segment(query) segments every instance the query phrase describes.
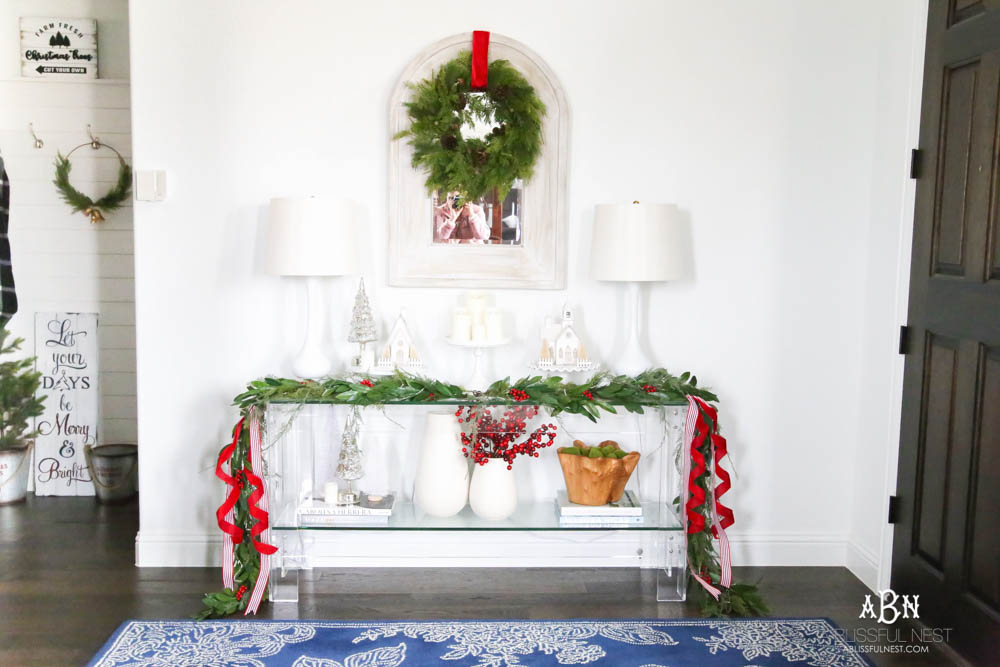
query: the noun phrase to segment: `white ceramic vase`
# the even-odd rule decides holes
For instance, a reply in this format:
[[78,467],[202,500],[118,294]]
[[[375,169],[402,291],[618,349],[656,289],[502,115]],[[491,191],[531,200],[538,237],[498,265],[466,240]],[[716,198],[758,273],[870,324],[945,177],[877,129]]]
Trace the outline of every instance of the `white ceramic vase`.
[[23,449],[9,450],[0,450],[0,506],[25,500],[30,466],[31,443]]
[[508,463],[502,459],[489,459],[485,465],[475,465],[472,477],[469,499],[470,506],[477,516],[489,520],[503,520],[512,515],[517,506],[517,492],[513,470],[507,470]]
[[461,430],[454,412],[432,412],[427,414],[426,425],[417,471],[414,494],[417,506],[427,514],[437,517],[447,517],[455,515],[463,509],[468,499],[470,474],[468,461],[461,452]]

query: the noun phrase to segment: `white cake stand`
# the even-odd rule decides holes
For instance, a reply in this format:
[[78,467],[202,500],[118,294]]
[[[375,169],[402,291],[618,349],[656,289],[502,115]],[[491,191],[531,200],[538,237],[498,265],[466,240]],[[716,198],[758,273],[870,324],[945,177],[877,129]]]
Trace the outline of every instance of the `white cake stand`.
[[457,341],[450,338],[446,338],[447,342],[452,345],[473,350],[474,356],[474,363],[471,377],[467,383],[466,389],[477,391],[485,391],[491,383],[485,374],[484,366],[482,359],[485,350],[500,347],[509,343],[511,339],[507,338],[497,340],[475,341]]

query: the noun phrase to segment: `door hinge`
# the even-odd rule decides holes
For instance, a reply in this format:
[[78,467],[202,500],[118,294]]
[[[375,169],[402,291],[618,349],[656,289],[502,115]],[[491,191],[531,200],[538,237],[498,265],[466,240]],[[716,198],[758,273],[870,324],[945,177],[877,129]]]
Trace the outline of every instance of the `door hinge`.
[[889,524],[896,524],[899,519],[899,500],[898,496],[893,495],[889,496],[888,511],[888,515],[887,519]]
[[921,166],[922,150],[915,148],[911,150],[910,177],[912,179],[916,179],[920,178],[921,172]]
[[905,355],[909,353],[909,327],[905,325],[900,326],[899,341],[898,354]]

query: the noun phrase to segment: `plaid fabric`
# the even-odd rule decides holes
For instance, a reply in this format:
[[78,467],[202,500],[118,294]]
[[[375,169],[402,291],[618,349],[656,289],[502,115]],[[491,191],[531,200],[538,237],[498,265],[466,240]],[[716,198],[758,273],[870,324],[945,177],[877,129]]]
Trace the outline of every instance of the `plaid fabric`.
[[10,186],[2,156],[0,156],[0,289],[0,325],[4,325],[16,312],[18,307],[11,262],[11,254],[8,236],[10,191]]

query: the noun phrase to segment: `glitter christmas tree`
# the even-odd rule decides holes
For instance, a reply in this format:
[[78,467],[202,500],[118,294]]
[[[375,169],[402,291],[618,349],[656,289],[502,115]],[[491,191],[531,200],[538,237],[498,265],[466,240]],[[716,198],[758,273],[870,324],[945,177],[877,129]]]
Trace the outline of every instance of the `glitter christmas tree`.
[[363,279],[361,279],[353,308],[348,341],[360,343],[362,351],[366,343],[377,340],[376,326],[367,294],[364,287]]
[[341,489],[338,495],[338,504],[356,504],[359,498],[359,494],[353,483],[364,476],[361,451],[358,445],[358,439],[360,427],[360,412],[358,407],[353,406],[345,424],[336,473],[338,477],[348,483],[347,490]]

